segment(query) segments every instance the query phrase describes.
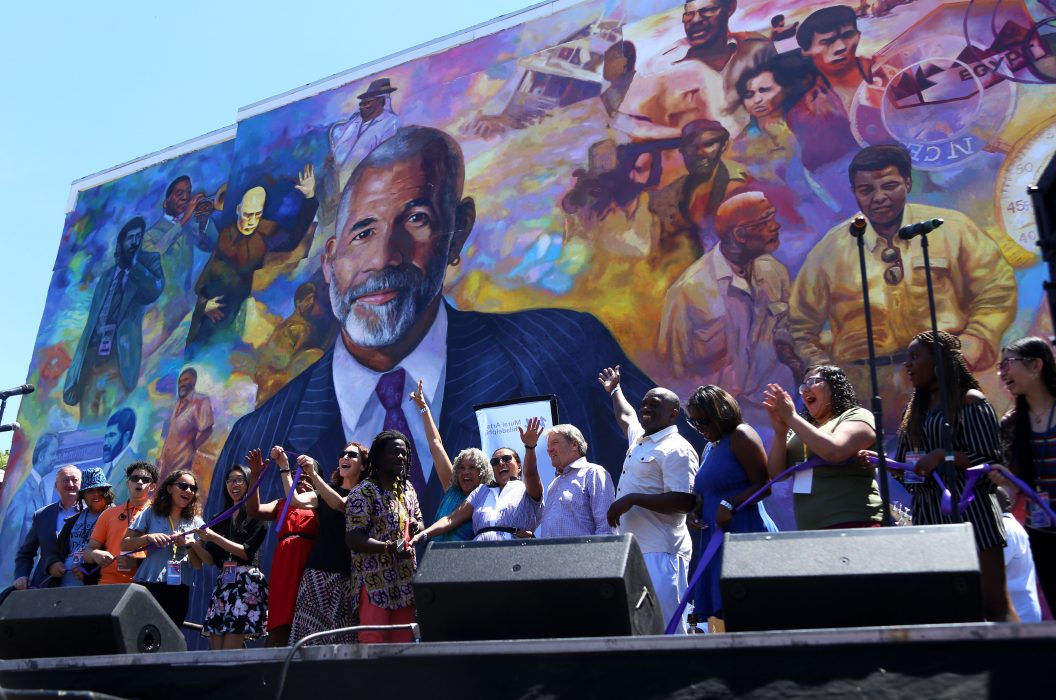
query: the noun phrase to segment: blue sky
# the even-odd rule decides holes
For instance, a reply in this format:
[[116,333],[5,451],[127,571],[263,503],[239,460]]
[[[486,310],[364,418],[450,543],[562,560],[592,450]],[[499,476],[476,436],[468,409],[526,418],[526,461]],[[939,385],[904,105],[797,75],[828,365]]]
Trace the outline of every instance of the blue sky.
[[[63,224],[72,181],[232,124],[241,107],[535,4],[525,0],[404,0],[400,2],[234,2],[189,0],[179,3],[115,0],[94,3],[42,0],[36,3],[9,3],[0,30],[0,89],[5,107],[0,110],[0,209],[5,214],[0,230],[2,244],[0,297],[3,301],[3,340],[0,344],[0,390],[25,382]],[[4,423],[15,420],[18,400],[8,402]],[[11,433],[0,434],[0,450],[10,447]]]

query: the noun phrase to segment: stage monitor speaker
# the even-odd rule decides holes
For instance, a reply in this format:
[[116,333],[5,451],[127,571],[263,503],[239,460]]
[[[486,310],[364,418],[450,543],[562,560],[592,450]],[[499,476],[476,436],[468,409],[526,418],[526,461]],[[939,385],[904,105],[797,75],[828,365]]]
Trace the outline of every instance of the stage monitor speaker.
[[414,580],[417,617],[424,641],[527,639],[662,634],[665,622],[657,601],[637,541],[631,535],[513,540],[501,542],[430,542]]
[[726,631],[742,631],[977,622],[983,620],[979,563],[970,524],[739,534],[726,535],[720,583]]
[[0,658],[8,659],[174,651],[186,651],[186,642],[181,632],[147,590],[138,584],[122,584],[53,588],[11,592],[0,606]]

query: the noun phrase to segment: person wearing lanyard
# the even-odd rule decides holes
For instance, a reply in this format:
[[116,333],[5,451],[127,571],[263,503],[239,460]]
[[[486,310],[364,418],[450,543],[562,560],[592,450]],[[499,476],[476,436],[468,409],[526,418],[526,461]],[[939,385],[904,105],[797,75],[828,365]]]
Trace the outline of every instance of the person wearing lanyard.
[[104,510],[94,528],[84,556],[85,562],[100,569],[99,584],[115,584],[130,583],[138,565],[146,555],[142,553],[128,554],[122,552],[120,545],[131,523],[150,503],[158,473],[156,466],[147,461],[137,461],[127,467],[126,473],[129,498],[124,505]]
[[[410,460],[410,441],[399,431],[389,430],[381,433],[374,440],[369,451],[366,477],[348,496],[346,514],[346,541],[352,552],[352,581],[353,602],[358,604],[359,622],[363,625],[382,625],[410,623],[416,619],[412,581],[416,567],[416,557],[410,538],[423,529],[423,519],[417,495],[407,476],[406,470]],[[413,641],[410,630],[392,631],[364,631],[358,636],[361,644],[408,642]]]
[[200,515],[201,506],[198,496],[198,484],[193,472],[179,469],[168,476],[158,489],[154,502],[136,517],[121,543],[121,551],[132,551],[151,545],[132,580],[148,589],[177,626],[182,627],[188,607],[191,579],[190,568],[200,568],[206,552],[193,533],[205,524]]
[[67,519],[58,537],[56,551],[49,556],[45,563],[48,574],[55,579],[60,579],[60,586],[79,586],[96,583],[98,579],[98,572],[85,576],[85,555],[93,530],[102,512],[112,504],[113,492],[101,468],[90,468],[82,471],[82,477],[79,498],[84,507],[75,515]]
[[[294,607],[303,573],[319,531],[319,521],[313,508],[291,506],[288,510],[285,509],[286,498],[260,503],[259,491],[253,491],[252,487],[264,471],[264,463],[260,449],[253,449],[245,457],[251,473],[251,495],[245,504],[248,517],[266,521],[278,520],[287,511],[278,533],[279,541],[275,547],[269,580],[269,599],[266,647],[288,646],[294,613]],[[284,493],[288,493],[293,485],[291,471],[285,452],[278,446],[270,453],[278,465]],[[295,493],[306,494],[314,491],[310,474],[302,473],[296,486]]]
[[[1014,405],[1001,420],[1001,435],[1005,466],[1035,490],[1037,499],[1056,505],[1056,363],[1050,343],[1039,337],[1023,337],[1004,346],[998,369],[999,375],[1014,399]],[[1038,586],[1051,606],[1056,604],[1056,523],[1051,522],[1043,508],[1032,500],[1028,505],[1026,528],[1036,569]],[[989,474],[991,480],[1015,492],[1015,487],[997,471]]]
[[[204,563],[216,566],[219,571],[210,604],[203,623],[203,635],[209,636],[212,649],[241,649],[246,639],[263,636],[267,618],[268,582],[259,568],[258,551],[267,533],[265,522],[249,517],[244,505],[232,517],[217,524],[214,529],[206,528],[201,532],[201,539],[206,542]],[[243,498],[247,492],[250,473],[249,468],[236,463],[230,467],[225,477],[225,499],[221,512],[225,511]]]

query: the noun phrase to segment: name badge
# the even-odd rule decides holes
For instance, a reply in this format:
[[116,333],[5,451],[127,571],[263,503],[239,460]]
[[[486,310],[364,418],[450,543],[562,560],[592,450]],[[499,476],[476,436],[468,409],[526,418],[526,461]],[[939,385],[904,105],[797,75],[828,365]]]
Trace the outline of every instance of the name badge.
[[[922,484],[926,480],[923,476],[911,470],[907,470],[903,472],[903,484]],[[925,452],[917,451],[910,451],[906,453],[905,461],[908,465],[913,466],[927,454]]]
[[221,579],[224,584],[232,584],[236,582],[237,566],[234,561],[228,560],[223,563]]
[[114,340],[116,331],[116,324],[104,324],[99,330],[99,335],[100,339],[98,347],[98,356],[103,357],[109,356],[112,350]]
[[72,554],[72,564],[74,568],[82,566],[84,563],[84,557],[82,551],[77,551]]
[[181,563],[177,561],[169,561],[166,565],[166,583],[169,585],[182,585],[182,570]]
[[125,555],[119,555],[116,561],[117,572],[131,572],[133,567],[133,561],[132,557]]
[[[1030,507],[1030,526],[1037,529],[1051,527],[1052,523],[1045,509],[1035,502],[1031,500]],[[1050,504],[1049,494],[1044,491],[1039,491],[1036,495],[1046,505]]]

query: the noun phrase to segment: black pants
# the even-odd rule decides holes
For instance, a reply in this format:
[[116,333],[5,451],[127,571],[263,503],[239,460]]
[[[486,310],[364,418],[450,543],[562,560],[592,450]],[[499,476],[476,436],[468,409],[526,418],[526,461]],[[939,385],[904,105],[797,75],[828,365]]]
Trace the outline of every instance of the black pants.
[[182,632],[183,625],[189,606],[189,585],[170,585],[163,583],[142,583],[148,590],[170,618]]
[[1026,528],[1030,541],[1031,551],[1034,561],[1038,585],[1043,592],[1050,607],[1056,613],[1056,532],[1050,529],[1042,530],[1028,527]]

